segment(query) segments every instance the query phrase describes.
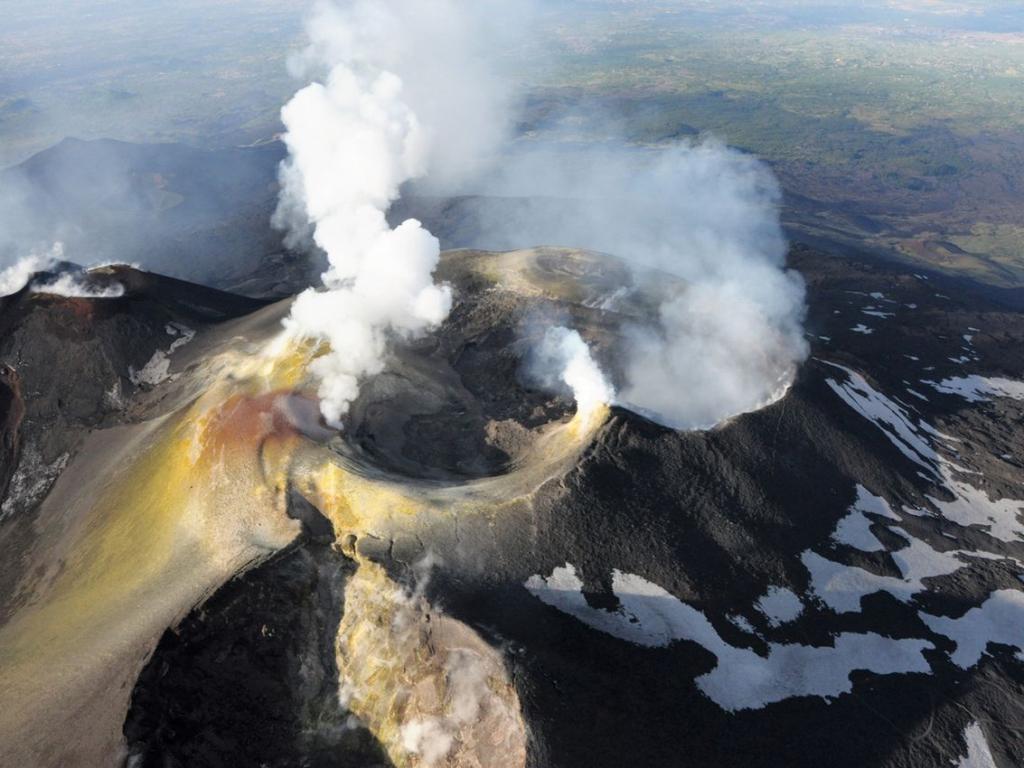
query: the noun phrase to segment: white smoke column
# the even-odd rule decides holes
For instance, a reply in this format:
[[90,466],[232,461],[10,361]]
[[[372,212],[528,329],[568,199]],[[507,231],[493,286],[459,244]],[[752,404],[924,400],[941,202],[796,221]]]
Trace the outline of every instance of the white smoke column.
[[335,66],[324,84],[314,83],[301,90],[282,111],[290,157],[282,175],[285,193],[301,199],[313,227],[313,239],[326,253],[331,267],[323,277],[327,292],[306,291],[297,298],[286,326],[297,335],[324,339],[331,351],[313,364],[313,372],[321,378],[320,395],[324,416],[337,424],[358,392],[359,379],[382,369],[387,334],[394,331],[411,337],[442,321],[450,310],[450,290],[433,284],[432,275],[439,257],[439,242],[414,219],[392,231],[384,217],[402,183],[423,173],[426,167],[426,140],[419,122],[402,99],[402,85],[397,76],[383,71],[357,72],[346,62]]
[[[299,296],[285,325],[293,335],[327,341],[331,350],[311,367],[320,380],[321,408],[327,420],[337,426],[358,392],[361,379],[382,370],[389,336],[415,337],[442,322],[451,308],[450,289],[432,282],[440,251],[438,240],[412,219],[391,230],[384,216],[405,183],[431,171],[458,173],[476,161],[502,136],[503,90],[491,84],[478,50],[481,34],[473,23],[480,11],[471,3],[452,0],[358,0],[340,5],[320,4],[309,25],[311,45],[294,67],[307,72],[326,65],[327,77],[300,90],[282,111],[289,157],[281,170],[282,194],[274,223],[290,229],[293,242],[308,234],[326,254],[330,267],[323,277],[326,292],[308,291]],[[418,115],[422,110],[429,118],[425,124]]]
[[324,339],[330,346],[329,353],[315,362],[312,371],[321,378],[320,394],[323,413],[330,422],[338,423],[357,393],[360,378],[381,371],[388,333],[413,336],[444,320],[452,302],[448,288],[434,285],[432,277],[440,252],[438,240],[411,219],[392,231],[385,218],[386,209],[397,196],[401,184],[426,170],[425,140],[419,123],[401,98],[401,82],[391,73],[358,74],[343,64],[331,71],[325,84],[315,83],[300,91],[282,111],[290,157],[283,173],[286,194],[299,196],[312,223],[314,242],[326,252],[331,267],[323,277],[327,292],[306,291],[297,298],[286,326],[297,335]]
[[576,403],[578,417],[586,421],[597,408],[611,403],[615,395],[613,388],[594,359],[588,346],[577,331],[559,326],[547,329],[534,354],[533,374],[546,385],[563,384],[571,390]]

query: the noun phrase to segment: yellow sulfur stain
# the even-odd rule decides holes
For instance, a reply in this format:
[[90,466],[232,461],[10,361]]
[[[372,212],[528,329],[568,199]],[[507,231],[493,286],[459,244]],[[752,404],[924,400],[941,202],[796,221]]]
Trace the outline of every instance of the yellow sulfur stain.
[[393,764],[401,768],[436,765],[484,768],[514,768],[525,765],[527,734],[515,689],[508,678],[502,655],[465,625],[434,611],[420,595],[401,590],[389,578],[381,566],[364,560],[345,588],[345,610],[337,635],[337,662],[342,683],[341,698],[383,745]]
[[[40,510],[37,561],[50,564],[46,574],[31,573],[20,587],[18,608],[0,629],[0,738],[0,763],[28,764],[57,740],[62,723],[87,715],[93,692],[118,688],[108,701],[109,712],[94,711],[96,744],[87,728],[81,743],[67,746],[83,756],[109,747],[109,738],[117,737],[131,684],[161,633],[235,574],[293,542],[301,525],[287,516],[287,491],[294,486],[331,520],[340,543],[370,534],[384,537],[464,514],[495,515],[530,498],[543,483],[570,470],[609,415],[604,407],[549,428],[537,440],[529,459],[502,476],[449,486],[406,482],[358,467],[307,437],[288,415],[296,401],[310,402],[308,364],[325,351],[321,345],[295,341],[282,334],[257,355],[222,352],[191,374],[197,395],[169,416],[96,435],[54,488]],[[499,654],[464,625],[432,611],[421,597],[405,595],[376,564],[360,558],[360,568],[346,589],[346,604],[337,644],[339,666],[348,682],[352,709],[383,743],[397,766],[422,765],[449,740],[444,765],[515,766],[525,762],[525,727]]]
[[465,625],[431,609],[421,595],[399,589],[380,565],[361,556],[352,542],[369,535],[384,539],[420,526],[443,515],[478,514],[498,515],[506,508],[523,503],[544,481],[568,471],[608,416],[608,407],[601,407],[550,430],[538,440],[534,459],[505,476],[449,487],[418,486],[365,476],[339,462],[339,458],[315,453],[296,461],[295,481],[300,491],[331,521],[344,552],[359,562],[359,569],[346,585],[344,613],[337,634],[337,661],[342,682],[341,700],[373,733],[398,768],[438,765],[508,768],[525,765],[527,737],[516,694],[505,669],[502,656]]
[[304,439],[276,413],[278,394],[265,387],[295,377],[292,364],[273,367],[267,375],[243,380],[236,375],[218,377],[198,399],[173,415],[136,427],[120,429],[116,448],[90,457],[88,445],[75,472],[67,472],[40,512],[41,542],[51,551],[38,559],[51,562],[52,572],[22,585],[22,606],[0,630],[0,687],[5,701],[20,705],[0,707],[0,737],[6,739],[38,724],[67,697],[74,699],[78,691],[100,690],[124,677],[132,678],[131,667],[141,663],[161,632],[238,571],[289,544],[299,533],[300,525],[285,514],[291,458]]

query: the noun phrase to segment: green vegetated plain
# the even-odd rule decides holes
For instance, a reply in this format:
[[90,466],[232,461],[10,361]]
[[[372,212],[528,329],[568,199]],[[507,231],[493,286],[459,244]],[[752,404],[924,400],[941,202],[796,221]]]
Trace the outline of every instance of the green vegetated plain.
[[552,23],[551,55],[534,77],[539,86],[526,127],[541,131],[555,129],[544,121],[554,105],[578,104],[577,132],[626,129],[629,140],[660,144],[710,133],[768,160],[788,192],[786,220],[794,232],[865,245],[1000,285],[1019,285],[1024,273],[1023,185],[1018,181],[1024,168],[1024,11],[977,3],[940,2],[921,12],[920,4],[880,3],[849,11],[817,4],[748,4],[686,2],[584,3],[589,12]]
[[59,3],[40,3],[33,0],[9,0],[4,5],[5,22],[0,32],[0,165],[10,165],[69,136],[85,139],[108,138],[145,142],[182,141],[210,146],[241,144],[267,137],[276,130],[280,106],[297,85],[287,72],[286,57],[301,45],[303,0],[197,0],[130,2],[126,0],[69,0]]
[[[543,4],[535,37],[503,53],[503,63],[530,86],[521,131],[541,137],[571,131],[579,140],[612,138],[657,145],[713,134],[770,162],[787,192],[785,219],[793,233],[868,247],[1001,285],[1019,285],[1024,273],[1024,9],[984,0],[939,0],[926,4],[894,0],[869,0],[853,8],[830,0],[742,3],[732,0],[549,0]],[[13,163],[67,135],[224,146],[266,139],[279,130],[279,107],[298,84],[287,74],[286,57],[302,45],[302,1],[185,0],[176,4],[135,4],[122,0],[76,0],[56,9],[26,0],[11,0],[20,10],[0,36],[0,164]],[[154,33],[153,13],[162,19]]]

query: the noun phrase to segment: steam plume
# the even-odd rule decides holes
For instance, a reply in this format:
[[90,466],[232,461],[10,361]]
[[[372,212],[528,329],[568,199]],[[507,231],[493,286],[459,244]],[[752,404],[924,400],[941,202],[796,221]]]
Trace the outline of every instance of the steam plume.
[[81,280],[78,275],[70,273],[63,273],[47,281],[38,283],[33,286],[33,292],[49,294],[72,298],[110,299],[124,296],[124,286],[119,283],[112,283],[101,287],[89,285]]
[[23,257],[0,271],[0,296],[6,296],[16,293],[24,288],[36,273],[47,270],[57,263],[63,254],[63,247],[58,242],[49,252],[41,253],[35,252]]
[[432,282],[440,251],[438,240],[411,218],[392,230],[384,217],[404,183],[432,171],[457,176],[475,165],[502,136],[503,90],[494,84],[477,51],[480,34],[474,23],[479,13],[470,3],[453,0],[356,0],[343,5],[320,4],[309,25],[310,47],[292,66],[304,73],[326,68],[326,77],[300,90],[282,111],[289,157],[281,169],[282,194],[274,222],[289,229],[293,240],[308,235],[326,254],[330,267],[322,277],[326,291],[308,290],[297,298],[286,327],[295,335],[327,341],[331,350],[315,362],[313,370],[320,378],[321,408],[327,420],[337,425],[358,393],[360,379],[382,370],[389,336],[414,337],[443,321],[451,307],[450,289]]
[[[63,243],[57,242],[46,253],[35,252],[23,257],[6,268],[0,271],[0,297],[10,295],[18,292],[31,282],[36,274],[59,268],[64,252]],[[116,298],[124,295],[124,287],[117,282],[101,287],[89,285],[81,279],[79,275],[69,272],[63,272],[44,281],[38,280],[34,281],[31,287],[32,292],[49,294],[73,298]]]
[[481,206],[475,228],[482,234],[479,246],[501,248],[540,244],[587,248],[623,257],[639,271],[654,270],[678,278],[682,288],[664,300],[651,323],[631,325],[617,354],[623,372],[619,402],[676,428],[707,428],[732,416],[764,406],[784,394],[808,348],[803,337],[804,287],[799,276],[785,269],[786,244],[778,218],[779,189],[770,171],[755,159],[713,141],[644,151],[624,144],[581,151],[565,144],[554,151],[521,150],[510,155],[484,193],[523,200],[516,217]]

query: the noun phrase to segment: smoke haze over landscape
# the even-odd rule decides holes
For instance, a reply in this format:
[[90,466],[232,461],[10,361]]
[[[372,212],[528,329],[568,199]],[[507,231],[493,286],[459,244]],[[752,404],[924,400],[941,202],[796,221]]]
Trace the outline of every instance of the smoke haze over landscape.
[[[357,391],[359,379],[383,369],[389,336],[416,337],[444,319],[451,301],[446,288],[432,283],[441,246],[415,219],[390,229],[384,215],[403,194],[454,195],[470,193],[514,203],[467,208],[464,224],[479,233],[475,244],[497,249],[550,245],[586,248],[616,255],[639,269],[657,269],[684,280],[689,289],[663,303],[653,318],[631,324],[617,355],[619,402],[679,428],[706,427],[774,400],[783,391],[806,353],[801,330],[803,291],[799,278],[785,271],[785,241],[779,225],[779,189],[770,171],[755,159],[708,138],[643,149],[614,134],[623,117],[613,111],[580,113],[570,106],[549,116],[570,127],[585,121],[604,123],[612,133],[601,143],[576,143],[570,130],[547,132],[541,141],[514,135],[528,83],[516,81],[501,52],[521,49],[539,10],[532,4],[467,3],[451,0],[422,3],[318,3],[305,23],[309,44],[287,60],[291,76],[310,81],[281,112],[289,157],[280,174],[282,187],[274,219],[289,246],[326,253],[325,292],[307,291],[297,300],[290,327],[295,334],[330,340],[336,351],[318,362],[326,413],[336,423]],[[206,219],[213,227],[220,209],[247,191],[269,183],[260,170],[275,154],[273,146],[218,156],[215,181],[191,183],[183,204],[158,172],[148,177],[116,146],[78,144],[66,144],[48,161],[46,183],[41,188],[28,169],[10,173],[4,189],[2,256],[14,278],[60,241],[69,260],[91,265],[124,255],[148,268],[200,280],[244,267],[255,255],[212,237],[216,259],[196,263],[148,247],[155,227],[173,237],[192,237]],[[169,163],[203,164],[202,152],[168,148]],[[85,236],[100,221],[99,237]]]

